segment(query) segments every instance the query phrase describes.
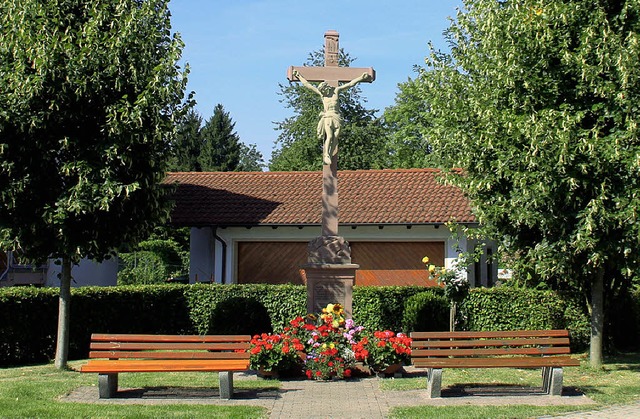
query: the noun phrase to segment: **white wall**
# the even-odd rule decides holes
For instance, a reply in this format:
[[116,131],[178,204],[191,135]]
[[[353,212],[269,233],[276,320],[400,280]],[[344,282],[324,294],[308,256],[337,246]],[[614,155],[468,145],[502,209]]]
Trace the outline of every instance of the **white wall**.
[[[91,286],[117,286],[118,258],[111,258],[100,263],[87,259],[82,259],[78,265],[72,267],[72,287]],[[50,260],[47,272],[46,286],[57,287],[60,285],[59,275],[61,272],[61,264],[56,264],[54,260]]]
[[[467,242],[464,237],[458,243],[452,236],[447,227],[443,226],[437,228],[431,225],[412,226],[409,230],[406,226],[386,226],[381,229],[377,226],[360,226],[354,229],[350,227],[341,227],[339,233],[348,241],[358,242],[369,241],[383,242],[414,241],[445,241],[445,266],[450,268],[452,263],[457,257],[457,247],[462,251],[466,251]],[[236,282],[237,242],[257,241],[288,241],[307,242],[321,234],[321,227],[280,227],[276,228],[260,226],[251,228],[239,227],[220,228],[215,231],[219,238],[227,244],[225,278],[227,283]],[[223,247],[219,240],[214,240],[214,229],[206,228],[191,228],[191,248],[190,283],[198,282],[209,282],[213,273],[216,282],[221,282],[222,276],[222,265]]]

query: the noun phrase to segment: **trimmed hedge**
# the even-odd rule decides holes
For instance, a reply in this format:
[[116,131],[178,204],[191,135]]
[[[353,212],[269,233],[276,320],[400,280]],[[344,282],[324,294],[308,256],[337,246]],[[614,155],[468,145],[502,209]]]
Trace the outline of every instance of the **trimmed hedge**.
[[581,350],[588,346],[590,333],[589,317],[577,304],[573,299],[567,297],[563,298],[554,292],[529,289],[521,289],[505,287],[495,288],[476,288],[472,290],[462,305],[459,314],[466,330],[487,330],[485,331],[552,329],[569,329],[571,333],[571,342],[573,350]]
[[402,330],[406,332],[415,331],[447,331],[449,327],[449,315],[450,309],[448,300],[442,294],[431,290],[418,293],[407,299],[404,305],[403,322],[403,326]]
[[[91,333],[209,334],[226,333],[254,334],[260,332],[281,331],[292,318],[306,315],[306,288],[300,285],[220,285],[200,284],[192,285],[157,285],[77,288],[72,290],[70,342],[70,359],[86,358]],[[578,348],[588,343],[589,319],[576,301],[558,296],[551,292],[505,288],[473,289],[459,311],[463,325],[470,330],[483,330],[568,328],[572,334],[572,343]],[[0,317],[4,320],[0,326],[0,366],[49,361],[54,356],[58,306],[58,290],[54,288],[0,288]],[[371,330],[388,330],[410,332],[413,328],[425,330],[447,330],[448,320],[429,319],[430,313],[443,317],[443,289],[418,287],[353,287],[353,320]]]
[[[370,286],[366,287],[354,287],[353,294],[353,318],[356,324],[364,326],[367,330],[387,330],[398,331],[403,330],[403,317],[405,301],[412,296],[425,291],[426,287],[416,286],[395,286],[379,287]],[[433,288],[432,292],[443,295],[443,290],[440,288]]]

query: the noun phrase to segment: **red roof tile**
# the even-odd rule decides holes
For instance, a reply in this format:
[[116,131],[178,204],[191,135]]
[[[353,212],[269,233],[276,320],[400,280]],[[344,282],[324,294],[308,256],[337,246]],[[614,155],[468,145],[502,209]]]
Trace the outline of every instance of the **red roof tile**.
[[[321,225],[322,172],[181,172],[169,173],[165,182],[178,184],[175,196],[176,205],[172,213],[172,224],[182,226],[196,226],[215,225],[219,226],[280,225]],[[438,181],[440,172],[434,169],[397,169],[384,170],[338,171],[338,180],[340,224],[352,225],[375,224],[438,224],[453,220],[463,223],[476,223],[468,201],[457,187],[444,185]]]

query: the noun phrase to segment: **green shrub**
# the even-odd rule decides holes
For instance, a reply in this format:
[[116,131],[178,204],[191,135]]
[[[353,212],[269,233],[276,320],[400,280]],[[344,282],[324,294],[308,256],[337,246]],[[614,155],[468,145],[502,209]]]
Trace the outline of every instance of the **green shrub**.
[[[90,333],[204,334],[209,333],[232,333],[281,332],[292,318],[306,315],[306,287],[299,285],[269,285],[265,284],[225,285],[208,284],[178,285],[163,284],[76,288],[71,291],[70,359],[87,357]],[[469,330],[504,330],[566,328],[570,330],[573,347],[587,347],[591,323],[578,299],[549,292],[506,288],[473,289],[460,309],[466,319],[465,328]],[[3,288],[0,294],[0,366],[44,362],[54,357],[57,326],[58,288]],[[353,293],[353,320],[371,330],[448,330],[448,308],[441,288],[407,287],[355,287]],[[640,307],[640,293],[633,294],[633,307]],[[632,310],[636,317],[640,311]]]
[[[367,330],[387,330],[398,331],[403,330],[404,302],[410,297],[420,292],[424,292],[427,288],[420,286],[408,286],[404,287],[396,286],[386,286],[380,287],[368,286],[366,287],[354,287],[353,294],[353,318],[356,324],[364,326]],[[430,288],[433,292],[441,295],[443,291],[440,287]]]
[[402,329],[405,333],[409,333],[413,331],[447,331],[449,328],[449,303],[445,297],[437,294],[432,291],[424,291],[416,294],[408,298],[404,304],[403,323]]
[[210,318],[208,334],[246,334],[253,335],[261,333],[271,333],[273,330],[270,317],[264,305],[254,297],[233,297],[220,301],[216,304],[211,313]]
[[[547,329],[569,329],[572,337],[572,347],[575,351],[588,345],[589,325],[589,319],[581,309],[574,299],[569,298],[565,299],[553,291],[545,291],[505,287],[479,288],[472,289],[469,295],[462,305],[461,310],[464,317],[466,330],[524,330]],[[585,342],[585,332],[587,341]]]
[[287,325],[289,321],[297,316],[304,316],[306,312],[306,288],[301,285],[283,285],[249,284],[244,285],[230,284],[223,285],[219,284],[196,284],[186,288],[185,294],[192,324],[197,333],[204,334],[210,333],[218,327],[213,323],[212,313],[223,310],[216,307],[233,298],[251,299],[262,305],[268,315],[266,320],[270,320],[271,330],[280,331]]
[[117,281],[119,285],[146,284],[160,284],[165,282],[170,278],[170,274],[162,258],[152,251],[138,251],[130,253],[119,253],[119,260],[120,268],[119,268]]

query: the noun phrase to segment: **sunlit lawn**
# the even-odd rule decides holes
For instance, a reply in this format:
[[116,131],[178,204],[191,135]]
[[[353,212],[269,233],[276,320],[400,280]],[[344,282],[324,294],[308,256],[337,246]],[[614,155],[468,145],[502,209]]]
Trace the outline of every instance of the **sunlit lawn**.
[[[59,371],[52,364],[14,368],[0,369],[0,417],[134,417],[138,418],[179,417],[188,417],[261,418],[267,415],[266,409],[259,407],[176,404],[172,405],[141,405],[131,404],[123,405],[107,404],[73,403],[59,401],[61,397],[82,386],[95,386],[97,382],[97,374],[84,374],[73,371]],[[210,388],[217,386],[218,381],[216,373],[159,373],[131,374],[120,375],[120,387],[127,388],[163,386]],[[234,380],[234,388],[268,388],[279,387],[279,382],[258,380]],[[71,362],[71,366],[76,366],[83,362]]]
[[[75,371],[59,371],[51,365],[38,365],[13,368],[0,369],[0,417],[193,417],[258,418],[267,416],[268,412],[262,407],[181,404],[163,405],[69,403],[61,401],[61,397],[82,386],[96,386],[97,374],[82,374]],[[601,371],[594,371],[588,368],[586,360],[581,367],[564,368],[564,388],[575,388],[597,402],[597,405],[574,406],[528,406],[524,405],[488,406],[421,406],[393,409],[392,416],[398,418],[522,418],[537,417],[571,411],[596,409],[611,405],[627,403],[640,399],[640,354],[630,354],[606,360],[605,368]],[[539,387],[541,383],[540,370],[484,369],[472,369],[462,370],[448,369],[443,372],[443,389],[453,385],[478,384],[495,384]],[[121,374],[119,387],[126,388],[175,387],[208,388],[217,386],[217,375],[212,373],[149,373],[145,374]],[[381,380],[381,388],[396,390],[425,389],[425,377],[387,380]],[[278,380],[234,380],[235,388],[255,388],[272,389],[281,387]],[[77,367],[83,361],[76,361],[71,364]]]
[[[583,359],[581,366],[564,368],[564,387],[576,389],[595,401],[598,405],[572,406],[459,406],[420,406],[394,409],[393,417],[402,418],[413,417],[474,418],[529,418],[580,410],[595,410],[606,406],[633,402],[640,399],[640,354],[633,353],[606,359],[604,368],[600,372],[588,368],[588,361]],[[455,385],[478,384],[541,387],[540,370],[489,369],[444,369],[442,388]],[[381,384],[384,389],[403,390],[426,388],[426,377],[386,380]]]

